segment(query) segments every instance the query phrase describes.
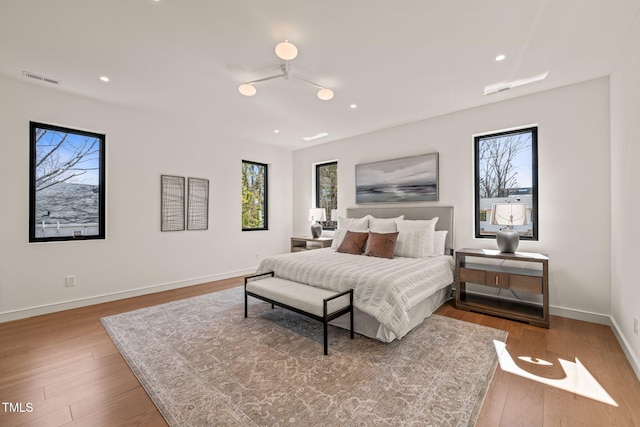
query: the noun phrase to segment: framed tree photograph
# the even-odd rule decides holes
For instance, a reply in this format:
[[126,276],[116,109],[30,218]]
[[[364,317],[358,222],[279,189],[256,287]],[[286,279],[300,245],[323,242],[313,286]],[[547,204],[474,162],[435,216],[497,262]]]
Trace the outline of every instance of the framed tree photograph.
[[161,175],[161,231],[181,231],[185,230],[185,178],[180,176],[165,175]]
[[29,242],[67,241],[76,240],[105,239],[106,210],[105,201],[105,135],[97,133],[30,121]]

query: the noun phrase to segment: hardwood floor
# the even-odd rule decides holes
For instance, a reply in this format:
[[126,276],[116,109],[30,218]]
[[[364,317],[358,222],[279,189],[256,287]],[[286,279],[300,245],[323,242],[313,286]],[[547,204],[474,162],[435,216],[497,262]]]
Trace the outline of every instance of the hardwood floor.
[[[115,347],[99,321],[101,317],[242,285],[242,277],[200,285],[0,324],[0,425],[4,427],[21,425],[38,426],[70,426],[121,425],[162,426],[166,423]],[[619,405],[615,407],[505,372],[497,368],[477,423],[482,426],[640,426],[640,384],[609,327],[552,316],[550,330],[494,317],[457,310],[449,303],[438,309],[438,314],[509,331],[507,348],[512,355],[534,357],[555,363],[550,367],[518,361],[519,366],[546,378],[562,378],[557,359],[572,361],[577,357]]]
[[[581,362],[619,406],[616,407],[503,371],[498,367],[496,371],[476,425],[481,426],[640,426],[640,382],[632,369],[610,327],[602,325],[552,316],[550,328],[546,329],[495,317],[455,309],[452,304],[447,303],[438,310],[438,314],[508,331],[507,348],[518,366],[538,376],[553,379],[561,379],[565,376],[557,359],[575,362],[576,358]],[[540,359],[553,363],[553,366],[538,365],[518,360],[520,356]]]

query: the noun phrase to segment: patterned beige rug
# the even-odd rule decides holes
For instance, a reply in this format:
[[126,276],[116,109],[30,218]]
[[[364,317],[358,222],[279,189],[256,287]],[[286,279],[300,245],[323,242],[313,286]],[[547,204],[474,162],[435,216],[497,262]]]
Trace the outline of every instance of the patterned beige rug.
[[322,349],[322,325],[310,319],[250,298],[249,319],[243,317],[243,288],[239,287],[228,290],[103,318],[102,323],[126,360],[170,426],[268,426],[272,425],[307,426],[365,425],[370,426],[430,425],[435,426],[465,426],[474,424],[497,363],[493,340],[506,341],[507,332],[434,315],[399,341],[387,344],[358,335],[350,341],[348,331],[333,327],[329,329],[329,356],[324,356]]

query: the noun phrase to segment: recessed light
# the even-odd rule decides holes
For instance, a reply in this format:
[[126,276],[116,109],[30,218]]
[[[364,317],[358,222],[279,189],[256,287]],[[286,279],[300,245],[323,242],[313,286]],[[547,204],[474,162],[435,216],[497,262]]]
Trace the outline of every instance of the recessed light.
[[496,56],[495,60],[497,61],[501,61],[505,59],[507,57],[503,54],[499,54],[501,55]]
[[351,104],[350,107],[352,109],[356,109],[357,107],[357,105],[355,104]]
[[108,82],[110,81],[109,77],[105,76],[101,76],[100,79],[100,80],[104,82]]
[[275,128],[274,133],[276,133],[276,134],[280,132],[277,128],[276,130]]

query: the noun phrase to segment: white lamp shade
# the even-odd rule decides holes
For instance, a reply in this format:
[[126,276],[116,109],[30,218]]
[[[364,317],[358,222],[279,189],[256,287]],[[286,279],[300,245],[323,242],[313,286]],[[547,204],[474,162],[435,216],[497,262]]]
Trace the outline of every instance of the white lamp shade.
[[253,85],[249,84],[241,84],[238,89],[241,94],[245,96],[251,96],[255,95],[256,91],[256,89]]
[[334,97],[334,93],[331,89],[323,88],[317,92],[317,97],[322,100],[330,100]]
[[296,46],[287,40],[286,40],[276,45],[275,50],[276,55],[280,58],[284,60],[291,60],[295,58],[298,54],[298,50]]
[[309,210],[309,220],[312,221],[326,221],[326,213],[325,209],[321,208],[313,208]]
[[495,225],[527,225],[527,213],[526,215],[527,205],[523,203],[498,203],[492,205],[492,208],[490,218],[490,224]]

